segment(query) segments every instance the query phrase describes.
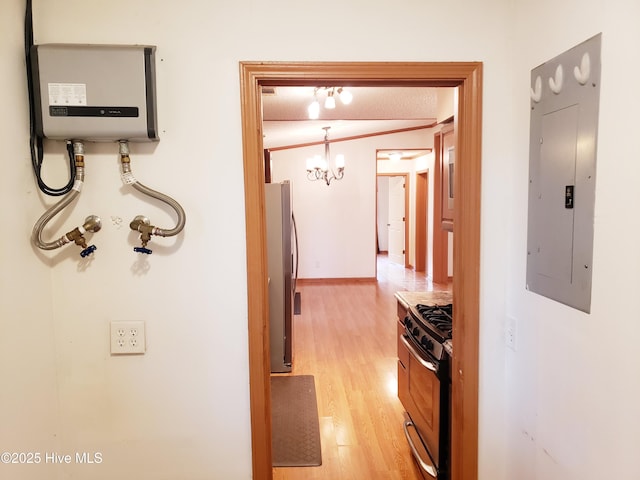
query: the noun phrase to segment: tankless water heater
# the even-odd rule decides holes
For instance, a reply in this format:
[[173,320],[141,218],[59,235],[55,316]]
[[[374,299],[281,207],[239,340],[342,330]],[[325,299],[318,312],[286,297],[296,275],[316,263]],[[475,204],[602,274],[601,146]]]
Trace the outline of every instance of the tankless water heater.
[[57,140],[112,141],[126,140],[131,141],[157,141],[155,66],[155,46],[126,45],[41,44],[33,46],[31,52],[33,78],[31,84],[33,95],[37,136]]

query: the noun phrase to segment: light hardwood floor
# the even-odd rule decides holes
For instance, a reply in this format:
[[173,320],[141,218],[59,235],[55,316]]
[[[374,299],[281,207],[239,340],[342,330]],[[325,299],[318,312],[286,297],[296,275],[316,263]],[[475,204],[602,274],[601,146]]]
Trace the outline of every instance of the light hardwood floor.
[[300,283],[297,290],[301,293],[301,314],[293,317],[293,375],[314,374],[319,412],[323,463],[318,467],[292,468],[274,468],[274,480],[311,480],[315,479],[348,480],[386,480],[403,479],[416,480],[422,478],[412,460],[403,431],[403,408],[397,396],[396,331],[396,291],[422,291],[448,289],[447,285],[433,285],[425,276],[391,263],[382,254],[378,259],[377,281],[331,281],[315,283]]

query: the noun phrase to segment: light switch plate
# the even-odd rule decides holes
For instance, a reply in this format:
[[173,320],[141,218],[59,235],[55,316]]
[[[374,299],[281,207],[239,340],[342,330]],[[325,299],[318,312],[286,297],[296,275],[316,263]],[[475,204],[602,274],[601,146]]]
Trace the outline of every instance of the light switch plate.
[[145,325],[143,321],[115,321],[110,323],[110,346],[112,355],[121,355],[144,354],[146,350],[146,344]]

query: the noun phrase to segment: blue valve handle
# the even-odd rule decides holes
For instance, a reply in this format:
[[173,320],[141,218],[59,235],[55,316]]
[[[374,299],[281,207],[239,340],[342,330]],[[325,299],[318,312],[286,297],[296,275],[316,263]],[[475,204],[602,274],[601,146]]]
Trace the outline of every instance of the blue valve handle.
[[90,245],[90,246],[83,250],[82,250],[80,254],[82,258],[86,257],[94,252],[97,248],[95,245]]
[[135,247],[133,248],[134,252],[145,254],[152,254],[152,250],[148,249],[145,247]]

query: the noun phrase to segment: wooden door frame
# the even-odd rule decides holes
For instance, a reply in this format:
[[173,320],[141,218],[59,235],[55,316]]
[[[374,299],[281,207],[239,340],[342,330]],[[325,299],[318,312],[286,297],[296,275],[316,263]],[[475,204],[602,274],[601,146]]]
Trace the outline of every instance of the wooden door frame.
[[454,300],[454,349],[452,363],[452,480],[477,480],[478,454],[478,374],[480,262],[480,209],[482,118],[482,62],[361,62],[357,63],[323,62],[240,62],[240,83],[245,199],[247,274],[248,341],[253,479],[272,480],[271,447],[271,420],[266,237],[264,206],[264,175],[261,98],[261,87],[285,85],[298,86],[340,85],[361,86],[410,86],[459,87],[458,111],[455,118],[458,135],[456,147],[458,167],[455,171],[456,199],[455,219],[453,296]]
[[433,242],[432,247],[433,251],[432,280],[435,283],[442,283],[447,284],[449,281],[449,272],[448,268],[449,264],[449,246],[448,231],[443,229],[442,222],[442,133],[438,132],[434,134],[434,150],[435,154],[434,173],[434,212],[431,225],[433,234]]
[[[410,268],[409,258],[410,254],[409,247],[409,232],[410,210],[410,175],[406,172],[402,172],[400,173],[376,173],[376,183],[378,177],[404,177],[405,185],[405,197],[404,201],[405,207],[405,223],[404,248],[405,252],[404,257],[404,264],[405,268]],[[376,195],[376,224],[377,222],[377,193]]]
[[427,252],[428,236],[428,224],[427,226],[428,215],[429,169],[416,171],[415,194],[415,225],[414,229],[415,235],[415,272],[428,272]]

